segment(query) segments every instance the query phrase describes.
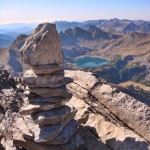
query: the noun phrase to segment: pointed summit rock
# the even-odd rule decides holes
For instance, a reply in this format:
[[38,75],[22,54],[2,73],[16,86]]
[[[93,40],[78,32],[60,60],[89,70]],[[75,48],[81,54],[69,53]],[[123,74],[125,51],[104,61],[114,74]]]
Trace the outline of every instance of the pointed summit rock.
[[57,30],[55,24],[46,23],[38,25],[33,34],[30,35],[21,49],[21,55],[23,62],[32,66],[34,66],[39,65],[37,66],[43,65],[62,64],[63,62],[63,58],[61,44]]

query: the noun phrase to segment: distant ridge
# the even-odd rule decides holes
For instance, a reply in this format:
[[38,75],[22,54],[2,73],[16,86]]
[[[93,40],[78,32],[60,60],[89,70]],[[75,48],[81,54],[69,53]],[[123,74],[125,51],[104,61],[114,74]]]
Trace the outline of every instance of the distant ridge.
[[115,35],[111,33],[108,33],[95,26],[89,26],[89,27],[84,29],[79,27],[75,27],[74,29],[69,28],[67,29],[63,32],[61,30],[60,35],[60,36],[62,43],[63,46],[67,45],[69,46],[73,46],[78,45],[83,46],[93,44],[90,42],[94,42],[95,44],[101,42],[105,40],[115,39],[119,37],[118,35]]
[[[95,20],[89,20],[81,22],[73,21],[72,22],[66,21],[56,21],[51,23],[55,23],[58,31],[63,31],[67,29],[67,28],[71,28],[72,29],[76,27],[80,27],[83,28],[91,26],[95,26],[107,32],[110,32],[114,34],[124,34],[130,32],[135,32],[146,33],[150,32],[150,21],[138,20],[134,20],[124,19],[120,20],[120,19],[115,18],[113,19],[108,19],[110,20],[105,19]],[[22,34],[28,34],[24,32],[28,32],[30,35],[33,30],[38,24],[39,23],[14,23],[12,24],[4,24],[0,25],[0,33],[3,34],[4,34],[11,31],[15,29],[19,29],[19,31],[12,31]],[[25,30],[21,28],[26,28],[26,30]],[[30,33],[29,31],[30,28]]]

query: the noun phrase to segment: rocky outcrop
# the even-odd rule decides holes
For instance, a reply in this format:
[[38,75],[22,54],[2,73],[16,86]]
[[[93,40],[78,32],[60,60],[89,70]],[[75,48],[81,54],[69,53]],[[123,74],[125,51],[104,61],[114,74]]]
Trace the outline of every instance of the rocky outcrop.
[[28,37],[25,43],[21,49],[22,55],[22,56],[24,63],[35,66],[36,65],[46,65],[61,64],[63,61],[62,50],[60,41],[59,36],[56,30],[56,28],[54,24],[44,23],[46,24],[40,24],[35,30],[33,34]]
[[14,114],[19,112],[21,106],[22,106],[23,101],[23,97],[24,85],[23,87],[20,83],[20,80],[16,78],[14,78],[9,74],[7,70],[2,70],[1,68],[0,73],[0,149],[3,150],[15,150],[15,149],[12,142],[13,138],[12,126],[14,119]]
[[112,150],[123,150],[121,149],[128,150],[134,150],[132,149],[139,150],[149,150],[150,148],[150,146],[146,140],[133,131],[131,130],[127,127],[120,125],[111,121],[93,108],[83,100],[77,98],[73,96],[70,102],[68,103],[74,104],[78,111],[75,118],[76,119],[88,130],[97,138],[101,140],[102,144],[103,143]]
[[[6,112],[3,116],[3,110],[5,106],[0,107],[0,111],[3,119],[5,115],[5,120],[1,122],[0,127],[1,131],[0,132],[1,148],[8,150],[24,149],[31,150],[47,150],[51,149],[56,150],[73,150],[77,149],[82,150],[90,150],[94,147],[95,150],[103,149],[108,150],[110,149],[102,143],[88,130],[82,126],[77,121],[73,119],[77,111],[73,106],[66,104],[71,98],[71,94],[67,92],[66,84],[72,81],[68,78],[64,78],[64,71],[60,70],[61,57],[60,60],[53,62],[49,62],[43,65],[40,61],[36,63],[40,64],[42,65],[34,65],[30,64],[31,69],[25,72],[23,79],[23,83],[28,85],[24,90],[19,83],[5,88],[5,84],[7,84],[8,79],[2,78],[3,84],[1,84],[2,92],[5,93],[5,97],[11,93],[13,93],[11,86],[15,89],[20,89],[25,94],[21,94],[19,102],[13,94],[14,101],[14,105],[12,105],[12,109],[17,106],[17,111],[14,109],[10,112],[11,108],[8,108],[8,113]],[[31,47],[29,45],[28,49],[22,49],[22,51],[31,50],[30,52],[32,53]],[[51,26],[50,24],[45,24],[44,26],[47,30],[47,26]],[[40,30],[45,31],[42,25]],[[2,134],[5,130],[7,134]],[[8,103],[12,102],[9,98]],[[39,46],[42,43],[38,43]],[[54,25],[52,25],[53,29]],[[43,40],[44,38],[40,39]]]
[[[61,70],[60,65],[63,62],[61,45],[56,28],[54,24],[45,23],[38,26],[33,34],[29,36],[21,50],[23,61],[31,67],[31,70],[27,70],[24,75],[23,80],[24,84],[28,86],[25,90],[25,95],[24,104],[20,111],[20,116],[15,118],[14,127],[14,134],[13,139],[16,146],[34,150],[33,147],[21,145],[22,141],[21,139],[18,139],[18,131],[20,132],[22,137],[25,141],[30,140],[34,143],[36,143],[32,145],[41,145],[41,148],[45,150],[46,148],[42,148],[42,144],[44,145],[51,146],[55,149],[62,149],[64,144],[66,144],[66,149],[78,149],[82,145],[82,140],[78,143],[74,143],[74,147],[69,147],[67,148],[67,144],[72,137],[79,128],[79,124],[74,118],[76,113],[76,109],[73,106],[65,105],[71,97],[66,88],[66,83],[64,77],[64,72]],[[38,99],[38,102],[33,102],[29,100],[31,98]],[[51,103],[50,99],[54,99]],[[49,101],[45,100],[49,99]]]
[[[96,128],[97,133],[102,140],[106,143],[113,149],[117,149],[119,145],[114,143],[120,143],[120,147],[123,144],[127,145],[125,149],[132,149],[133,146],[136,149],[136,145],[140,145],[140,150],[145,149],[150,149],[150,136],[149,138],[150,132],[149,128],[150,126],[150,122],[149,118],[150,108],[148,104],[140,101],[131,96],[127,94],[120,88],[114,85],[111,85],[100,79],[98,80],[93,74],[89,72],[77,71],[66,71],[66,77],[70,77],[75,80],[68,85],[68,89],[72,92],[74,96],[85,101],[88,105],[83,106],[87,109],[84,114],[77,114],[78,120],[88,126]],[[79,101],[75,100],[74,104],[77,105],[78,102],[78,108],[82,107],[81,100]],[[90,110],[101,115],[99,117],[93,113],[89,113],[89,109]]]

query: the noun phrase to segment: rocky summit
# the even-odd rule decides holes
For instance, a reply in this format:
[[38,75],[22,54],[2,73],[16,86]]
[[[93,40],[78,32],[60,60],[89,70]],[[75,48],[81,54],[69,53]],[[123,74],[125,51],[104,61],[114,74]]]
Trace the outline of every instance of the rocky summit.
[[[42,146],[42,144],[47,145],[56,149],[62,149],[66,143],[68,143],[78,129],[79,127],[79,123],[73,119],[75,117],[77,110],[72,106],[64,105],[69,101],[71,97],[67,90],[66,85],[66,80],[64,76],[64,71],[60,70],[60,65],[63,61],[62,51],[60,42],[56,28],[54,24],[45,23],[39,25],[31,36],[28,37],[25,43],[21,49],[22,58],[23,62],[29,65],[31,69],[26,71],[23,77],[23,83],[27,86],[24,92],[26,96],[24,99],[24,103],[20,111],[20,114],[15,121],[13,130],[14,134],[14,145],[32,150],[36,150],[20,144],[22,141],[18,137],[18,133],[21,132],[20,136],[25,140],[32,140],[32,147],[36,144]],[[78,149],[80,146],[80,142],[74,145],[73,149]],[[45,150],[44,146],[42,149]],[[72,148],[68,148],[71,150]]]

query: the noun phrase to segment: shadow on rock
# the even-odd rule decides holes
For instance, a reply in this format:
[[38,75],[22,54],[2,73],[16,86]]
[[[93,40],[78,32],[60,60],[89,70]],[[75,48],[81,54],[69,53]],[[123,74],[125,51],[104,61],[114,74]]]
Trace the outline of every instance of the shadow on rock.
[[89,150],[88,148],[94,149],[92,150],[101,150],[99,149],[108,150],[150,150],[150,145],[147,143],[143,141],[135,141],[135,139],[130,137],[127,137],[125,140],[121,141],[117,140],[114,138],[106,140],[106,143],[103,143],[98,135],[98,134],[95,128],[94,127],[86,126],[82,128],[82,137],[84,140],[87,146],[88,147],[87,150]]
[[106,145],[102,142],[100,140],[97,133],[95,128],[93,127],[87,126],[83,127],[85,126],[81,126],[80,129],[80,134],[85,144],[86,148],[83,150],[112,150],[106,146],[108,145]]
[[115,138],[110,139],[106,141],[106,145],[112,149],[115,150],[150,150],[150,145],[147,143],[143,141],[135,141],[135,139],[130,137],[127,137],[124,141],[120,141],[115,139]]

